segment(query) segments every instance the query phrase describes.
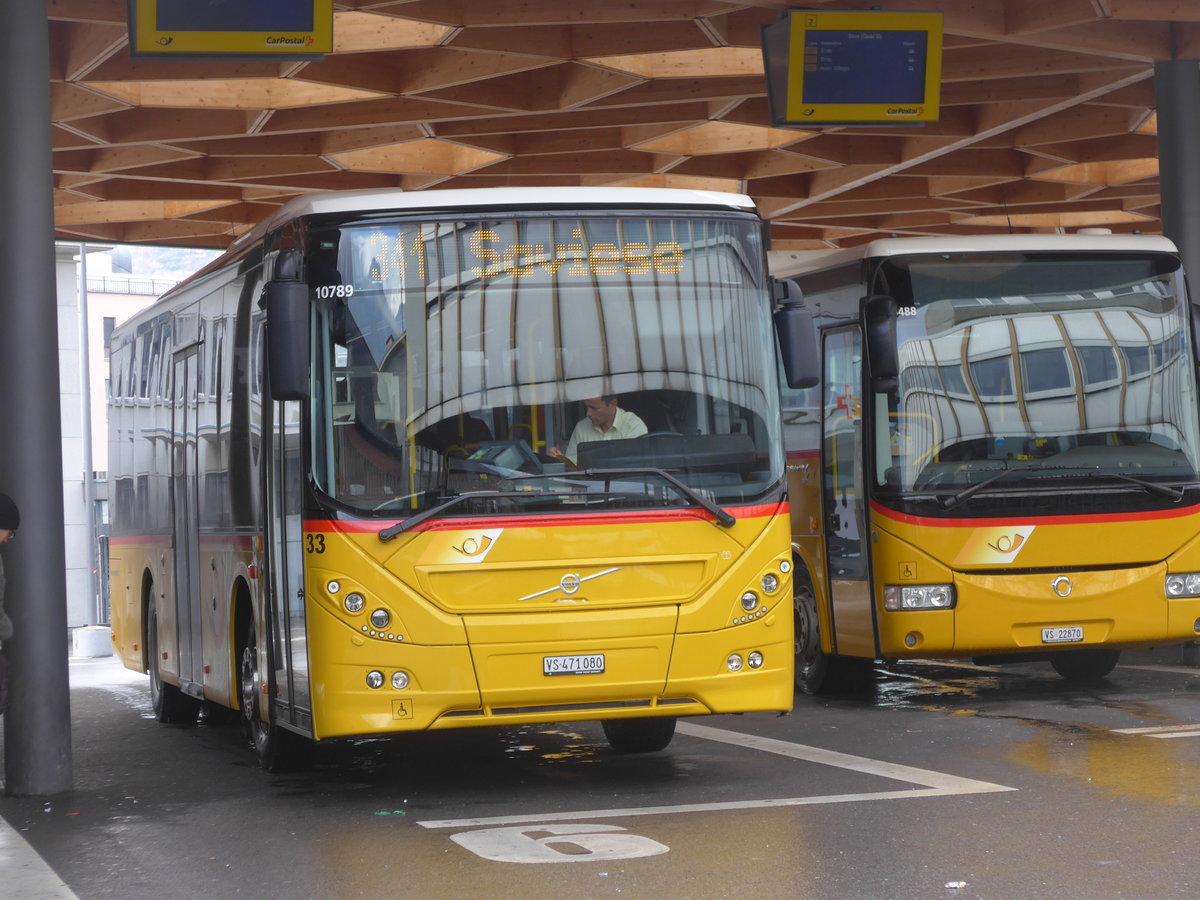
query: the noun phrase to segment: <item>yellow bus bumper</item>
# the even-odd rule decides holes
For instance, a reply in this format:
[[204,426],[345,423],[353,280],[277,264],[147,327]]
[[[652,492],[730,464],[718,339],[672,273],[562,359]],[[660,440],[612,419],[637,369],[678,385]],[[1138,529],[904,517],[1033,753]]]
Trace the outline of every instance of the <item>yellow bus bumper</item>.
[[[1079,648],[1150,646],[1195,639],[1200,613],[1200,598],[1167,598],[1164,592],[1165,566],[1157,565],[1130,569],[1028,574],[979,574],[956,572],[954,578],[957,600],[955,609],[879,613],[881,653],[890,658],[1049,652]],[[1082,628],[1082,641],[1046,642],[1046,629]],[[1060,576],[1070,579],[1070,592],[1064,597],[1055,592],[1051,583]]]

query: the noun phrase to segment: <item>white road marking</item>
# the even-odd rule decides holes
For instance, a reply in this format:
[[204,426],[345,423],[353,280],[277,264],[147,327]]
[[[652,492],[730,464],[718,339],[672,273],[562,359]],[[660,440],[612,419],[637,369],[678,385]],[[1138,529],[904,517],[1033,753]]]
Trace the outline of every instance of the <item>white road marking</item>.
[[944,792],[959,794],[1016,790],[1011,788],[925,769],[911,767],[833,751],[701,725],[691,722],[679,722],[676,731],[697,737],[763,751],[819,764],[833,766],[863,773],[917,784]]
[[833,766],[885,778],[919,785],[925,788],[847,794],[612,809],[423,821],[416,823],[429,829],[473,827],[484,825],[508,825],[701,812],[722,811],[927,797],[1012,791],[1016,788],[848,754],[681,721],[677,727],[677,732],[699,738],[771,753],[816,764]]
[[1117,729],[1113,729],[1113,733],[1160,738],[1175,738],[1200,736],[1200,724],[1179,724],[1166,726],[1152,726]]
[[1159,672],[1192,676],[1193,677],[1200,676],[1200,667],[1167,666],[1157,665],[1120,665],[1119,668],[1154,672]]
[[4,820],[0,818],[0,869],[4,874],[5,885],[3,896],[9,898],[27,898],[39,900],[78,900],[77,896],[56,874],[27,841]]

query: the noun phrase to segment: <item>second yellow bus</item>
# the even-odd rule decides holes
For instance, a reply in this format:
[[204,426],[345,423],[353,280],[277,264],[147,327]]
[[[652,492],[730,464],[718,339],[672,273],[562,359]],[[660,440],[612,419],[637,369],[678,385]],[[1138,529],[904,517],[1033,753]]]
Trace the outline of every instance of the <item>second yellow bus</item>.
[[1192,640],[1200,633],[1200,461],[1195,315],[1173,244],[1161,237],[1098,235],[1010,235],[990,237],[888,239],[828,255],[774,254],[773,273],[796,281],[819,323],[823,362],[820,388],[784,393],[796,565],[797,685],[819,691],[877,659],[962,657],[991,662],[1046,659],[1067,679],[1093,680],[1111,673],[1121,649]]

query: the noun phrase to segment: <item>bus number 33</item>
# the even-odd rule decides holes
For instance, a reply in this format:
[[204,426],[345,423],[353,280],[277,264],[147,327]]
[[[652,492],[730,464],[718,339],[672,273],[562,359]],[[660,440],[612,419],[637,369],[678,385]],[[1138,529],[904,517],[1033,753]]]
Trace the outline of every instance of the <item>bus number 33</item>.
[[310,554],[323,554],[325,551],[325,538],[323,534],[310,534],[305,535],[306,552]]

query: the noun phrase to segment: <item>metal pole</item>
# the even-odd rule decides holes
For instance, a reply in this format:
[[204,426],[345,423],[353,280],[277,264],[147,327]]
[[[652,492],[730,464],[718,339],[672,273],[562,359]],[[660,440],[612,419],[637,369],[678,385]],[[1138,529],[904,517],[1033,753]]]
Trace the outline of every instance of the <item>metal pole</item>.
[[83,480],[88,539],[88,568],[91,597],[88,612],[88,625],[97,625],[100,620],[100,593],[98,589],[95,501],[92,443],[92,407],[90,391],[89,317],[88,306],[87,267],[88,244],[80,243],[78,311],[81,406],[81,429],[83,445]]
[[1173,240],[1180,251],[1185,273],[1189,276],[1192,303],[1200,303],[1200,167],[1196,164],[1200,156],[1200,61],[1191,59],[1158,61],[1155,65],[1155,80],[1158,132],[1158,143],[1161,217],[1164,235]]
[[[1200,168],[1196,165],[1200,156],[1200,61],[1172,59],[1155,63],[1155,85],[1157,113],[1160,197],[1160,212],[1164,235],[1173,240],[1179,250],[1192,304],[1200,304]],[[1187,665],[1200,665],[1200,642],[1192,641],[1183,646],[1182,662]]]
[[72,788],[68,671],[63,492],[50,112],[50,81],[47,0],[24,0],[7,4],[0,36],[0,81],[15,87],[0,93],[0,211],[0,334],[0,424],[5,438],[0,450],[0,489],[12,495],[22,511],[18,538],[2,547],[7,581],[5,605],[14,625],[14,636],[4,648],[9,664],[9,702],[4,723],[6,792],[11,795],[46,796]]

